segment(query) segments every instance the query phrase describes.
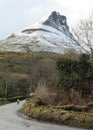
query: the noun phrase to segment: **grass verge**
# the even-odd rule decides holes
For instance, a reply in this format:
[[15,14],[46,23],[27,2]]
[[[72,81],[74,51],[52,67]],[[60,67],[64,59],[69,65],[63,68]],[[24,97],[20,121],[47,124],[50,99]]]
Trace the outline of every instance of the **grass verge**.
[[[71,109],[70,110],[67,108],[73,108],[73,107],[69,105],[70,106],[66,105],[68,106],[45,106],[47,105],[40,106],[36,106],[36,105],[31,99],[27,101],[24,105],[22,109],[22,112],[28,116],[35,119],[42,121],[46,121],[50,122],[55,123],[66,125],[72,126],[74,127],[78,127],[90,129],[93,129],[93,114],[87,111],[89,110],[85,109],[85,107],[80,107],[79,109],[79,105],[77,108],[77,105],[75,111]],[[81,110],[82,108],[82,112]]]
[[7,99],[0,99],[0,106],[3,105],[10,103]]

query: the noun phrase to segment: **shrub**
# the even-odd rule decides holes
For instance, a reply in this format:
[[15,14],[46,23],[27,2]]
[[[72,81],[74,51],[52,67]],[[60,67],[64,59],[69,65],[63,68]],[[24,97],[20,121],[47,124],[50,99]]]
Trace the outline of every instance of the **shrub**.
[[42,104],[54,104],[55,102],[56,97],[56,93],[51,93],[51,92],[47,86],[46,81],[44,79],[40,79],[42,80],[39,80],[37,87],[34,94],[34,98],[36,99],[36,103],[38,101],[42,102]]
[[89,61],[89,55],[83,54],[80,55],[78,60],[70,59],[63,57],[59,58],[56,63],[57,63],[57,69],[59,73],[59,76],[57,84],[59,86],[63,86],[65,90],[66,89],[68,92],[71,88],[75,88],[73,89],[76,90],[80,91],[82,98],[88,98],[86,97],[90,96],[91,93],[89,81],[91,80],[91,72],[93,68],[92,67],[91,63]]
[[48,89],[46,85],[46,83],[44,79],[40,79],[42,80],[39,80],[37,87],[34,94],[34,97],[36,100],[39,96],[41,98],[42,102],[47,103],[48,101],[49,94]]

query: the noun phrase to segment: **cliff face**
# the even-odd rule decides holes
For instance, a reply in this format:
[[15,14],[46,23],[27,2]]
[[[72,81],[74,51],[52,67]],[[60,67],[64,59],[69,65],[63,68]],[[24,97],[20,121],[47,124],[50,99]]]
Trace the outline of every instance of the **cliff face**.
[[66,16],[61,15],[55,11],[53,12],[52,12],[50,16],[48,18],[43,24],[50,26],[58,30],[62,30],[67,31],[69,32],[69,28],[67,24],[67,21]]

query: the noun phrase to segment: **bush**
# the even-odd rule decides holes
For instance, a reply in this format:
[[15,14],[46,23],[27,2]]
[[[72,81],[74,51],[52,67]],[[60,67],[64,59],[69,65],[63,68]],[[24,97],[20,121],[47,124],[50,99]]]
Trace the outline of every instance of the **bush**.
[[46,83],[44,79],[43,79],[39,80],[39,81],[37,85],[37,87],[34,93],[34,98],[37,100],[39,97],[43,103],[47,103],[48,101],[49,94],[48,89],[46,85]]
[[56,97],[56,93],[51,93],[51,92],[47,86],[46,81],[44,79],[40,79],[42,80],[39,80],[37,87],[34,94],[34,99],[36,99],[36,102],[41,102],[42,105],[47,104],[54,104],[55,102]]
[[[57,85],[60,86],[62,85],[64,88],[65,89],[68,91],[70,90],[68,89],[74,88],[74,90],[78,90],[80,91],[83,98],[87,98],[88,95],[89,97],[91,93],[90,88],[90,86],[89,82],[91,78],[91,72],[93,68],[92,67],[91,63],[89,61],[89,56],[85,54],[82,54],[80,55],[78,60],[70,59],[63,57],[58,59],[56,63],[57,63],[57,69],[59,73],[59,76],[58,80]],[[88,84],[86,87],[86,83]],[[88,85],[89,87],[87,87]]]

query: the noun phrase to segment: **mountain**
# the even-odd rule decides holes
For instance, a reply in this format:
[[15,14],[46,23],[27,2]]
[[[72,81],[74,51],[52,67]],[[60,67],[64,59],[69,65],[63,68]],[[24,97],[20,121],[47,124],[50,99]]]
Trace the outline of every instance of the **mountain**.
[[80,51],[81,49],[77,42],[71,33],[70,34],[68,23],[67,25],[67,20],[65,16],[64,15],[60,15],[58,12],[54,11],[50,14],[50,15],[43,18],[38,21],[30,26],[30,27],[24,29],[20,32],[16,34],[12,34],[11,36],[4,40],[0,42],[0,50],[13,51],[47,51],[59,53],[63,53],[65,50],[70,49],[75,49],[76,51]]

